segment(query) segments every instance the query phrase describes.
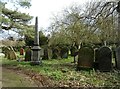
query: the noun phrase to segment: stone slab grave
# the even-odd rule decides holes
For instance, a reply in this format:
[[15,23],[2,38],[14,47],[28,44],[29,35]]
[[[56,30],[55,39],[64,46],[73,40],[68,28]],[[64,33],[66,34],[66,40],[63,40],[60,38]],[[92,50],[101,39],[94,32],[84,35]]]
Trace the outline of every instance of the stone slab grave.
[[116,48],[116,65],[117,69],[119,69],[120,71],[120,46]]
[[99,48],[99,50],[97,52],[97,57],[98,65],[98,69],[102,72],[108,72],[112,70],[112,52],[109,47],[104,47],[106,46]]
[[77,70],[86,69],[88,69],[93,68],[94,58],[94,50],[90,47],[86,47],[88,46],[80,48],[79,52],[78,53],[78,59]]

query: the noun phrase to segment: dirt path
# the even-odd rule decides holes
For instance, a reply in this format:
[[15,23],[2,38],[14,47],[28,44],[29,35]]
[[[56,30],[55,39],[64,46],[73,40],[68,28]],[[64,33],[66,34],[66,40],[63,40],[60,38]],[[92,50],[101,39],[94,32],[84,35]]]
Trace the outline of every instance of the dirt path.
[[17,72],[11,70],[6,68],[2,68],[2,87],[38,87],[36,83],[28,76],[24,74]]

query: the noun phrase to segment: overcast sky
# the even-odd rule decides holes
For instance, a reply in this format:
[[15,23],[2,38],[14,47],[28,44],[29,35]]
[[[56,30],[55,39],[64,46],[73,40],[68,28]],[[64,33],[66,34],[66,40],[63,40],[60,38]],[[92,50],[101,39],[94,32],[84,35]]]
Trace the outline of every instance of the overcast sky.
[[38,16],[39,18],[39,24],[40,26],[38,27],[43,27],[44,28],[48,26],[50,22],[50,18],[52,17],[52,14],[56,14],[62,10],[62,9],[67,7],[74,3],[77,3],[78,5],[78,3],[82,5],[84,5],[82,4],[91,0],[32,0],[31,4],[32,3],[31,9],[30,7],[29,12],[30,10],[30,15],[34,16]]

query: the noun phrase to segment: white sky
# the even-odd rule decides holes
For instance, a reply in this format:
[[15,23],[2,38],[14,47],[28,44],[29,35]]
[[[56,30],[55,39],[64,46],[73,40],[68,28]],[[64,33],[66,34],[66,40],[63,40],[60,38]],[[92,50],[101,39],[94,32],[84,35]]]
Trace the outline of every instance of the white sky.
[[[82,4],[91,0],[32,0],[32,5],[30,9],[28,11],[30,14],[31,15],[35,17],[36,16],[38,16],[39,22],[39,27],[43,27],[44,28],[48,27],[50,23],[50,19],[52,16],[52,14],[56,14],[66,7],[70,6],[71,4],[75,3],[79,4],[78,3],[82,5],[84,5]],[[33,22],[34,24],[34,21]]]

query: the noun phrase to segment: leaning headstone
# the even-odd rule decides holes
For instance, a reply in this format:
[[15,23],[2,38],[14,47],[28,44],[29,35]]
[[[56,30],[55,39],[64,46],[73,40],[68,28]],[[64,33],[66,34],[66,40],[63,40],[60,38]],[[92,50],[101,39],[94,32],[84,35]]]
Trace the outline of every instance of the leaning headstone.
[[110,48],[106,47],[101,47],[98,51],[97,55],[98,65],[98,69],[102,72],[108,72],[112,70],[112,50],[111,52]]
[[78,53],[78,61],[77,68],[78,70],[82,69],[86,69],[93,68],[94,56],[94,50],[90,47],[81,47]]
[[116,50],[116,65],[117,69],[119,69],[120,71],[120,45]]
[[9,55],[10,58],[8,58],[12,60],[17,59],[16,53],[12,50],[10,50]]
[[25,61],[31,61],[31,54],[32,52],[31,47],[27,47],[25,54]]

